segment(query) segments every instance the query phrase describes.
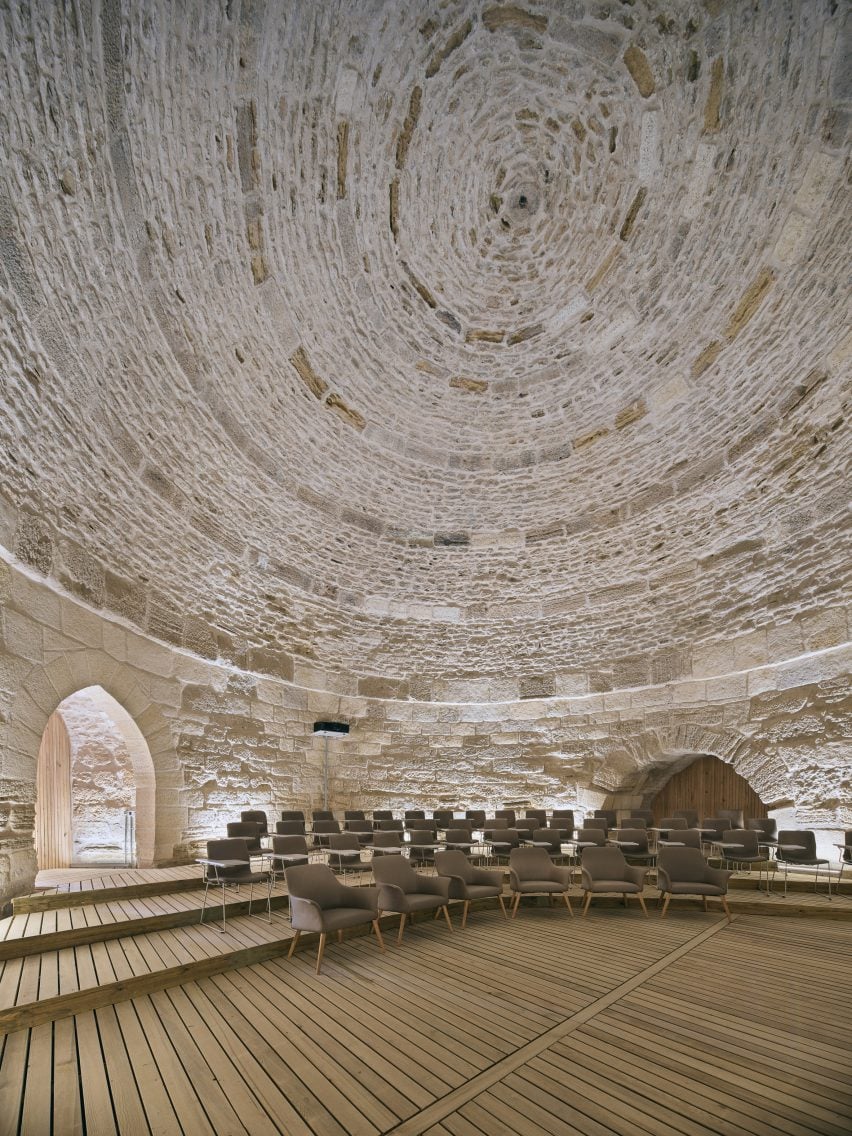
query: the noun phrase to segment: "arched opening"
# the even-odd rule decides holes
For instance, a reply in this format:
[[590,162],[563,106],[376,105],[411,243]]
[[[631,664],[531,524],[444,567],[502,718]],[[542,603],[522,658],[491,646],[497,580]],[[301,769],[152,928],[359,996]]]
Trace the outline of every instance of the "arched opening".
[[151,865],[154,860],[154,821],[155,775],[151,754],[141,731],[126,710],[99,685],[77,691],[63,700],[51,716],[44,731],[38,755],[35,842],[39,870],[77,865]]
[[676,810],[688,808],[696,810],[700,818],[715,816],[718,809],[742,809],[746,817],[763,818],[768,815],[767,806],[747,781],[732,766],[713,755],[699,755],[675,772],[657,793],[650,805],[656,820],[673,815]]

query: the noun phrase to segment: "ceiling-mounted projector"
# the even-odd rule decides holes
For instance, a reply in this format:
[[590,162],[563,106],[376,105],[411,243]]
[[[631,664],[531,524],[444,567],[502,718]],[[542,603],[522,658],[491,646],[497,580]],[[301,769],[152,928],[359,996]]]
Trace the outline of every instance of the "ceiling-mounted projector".
[[314,723],[313,728],[313,732],[315,736],[331,737],[339,737],[347,735],[350,729],[349,725],[345,723],[329,721],[319,721]]

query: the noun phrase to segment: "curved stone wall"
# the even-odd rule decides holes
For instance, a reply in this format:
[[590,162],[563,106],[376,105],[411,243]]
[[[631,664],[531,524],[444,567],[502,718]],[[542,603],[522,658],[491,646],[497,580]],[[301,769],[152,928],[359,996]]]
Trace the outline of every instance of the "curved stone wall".
[[12,740],[2,756],[13,887],[30,874],[31,776],[42,714],[78,687],[99,681],[143,724],[159,778],[157,859],[182,855],[238,797],[309,799],[316,791],[316,757],[304,741],[311,717],[325,707],[364,723],[336,784],[341,803],[381,778],[382,804],[459,783],[490,801],[504,772],[536,796],[643,792],[666,763],[695,748],[744,763],[754,787],[836,821],[848,803],[848,754],[837,740],[850,576],[845,469],[851,338],[841,284],[849,265],[848,136],[851,104],[848,7],[826,0],[775,3],[536,0],[520,5],[453,0],[320,2],[116,0],[74,7],[41,0],[0,8],[0,369],[0,541],[15,562],[0,676]]

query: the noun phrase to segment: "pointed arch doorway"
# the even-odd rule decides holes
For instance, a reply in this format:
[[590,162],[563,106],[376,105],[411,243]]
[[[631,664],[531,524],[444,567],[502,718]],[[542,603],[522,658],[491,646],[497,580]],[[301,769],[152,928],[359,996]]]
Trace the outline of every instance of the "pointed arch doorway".
[[767,807],[745,778],[738,774],[732,766],[714,755],[703,754],[688,758],[686,764],[682,764],[659,790],[650,804],[657,824],[661,818],[673,816],[676,810],[682,808],[694,809],[701,818],[715,816],[718,808],[742,809],[746,817],[765,818],[768,814]]
[[80,865],[103,865],[150,866],[154,860],[155,772],[148,744],[130,714],[100,686],[91,686],[69,695],[54,711],[45,728],[38,753],[35,831],[36,854],[39,870]]

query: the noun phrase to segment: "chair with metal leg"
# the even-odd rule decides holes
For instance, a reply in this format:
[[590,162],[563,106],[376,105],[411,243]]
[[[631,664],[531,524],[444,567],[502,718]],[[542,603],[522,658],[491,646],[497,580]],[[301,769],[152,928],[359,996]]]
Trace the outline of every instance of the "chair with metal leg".
[[204,867],[204,896],[199,922],[203,922],[209,888],[213,886],[222,888],[222,926],[218,929],[224,933],[226,926],[226,888],[249,884],[249,916],[252,912],[253,886],[264,882],[267,886],[267,907],[268,919],[271,923],[271,874],[266,871],[252,871],[250,861],[251,855],[245,839],[237,838],[209,840],[206,845],[207,856],[198,860]]
[[825,866],[828,886],[828,897],[831,901],[831,883],[830,860],[817,856],[815,834],[812,830],[786,830],[778,832],[778,844],[776,850],[776,861],[784,864],[784,898],[787,898],[788,869],[790,865],[816,867],[814,886],[814,892],[817,891],[821,866]]

